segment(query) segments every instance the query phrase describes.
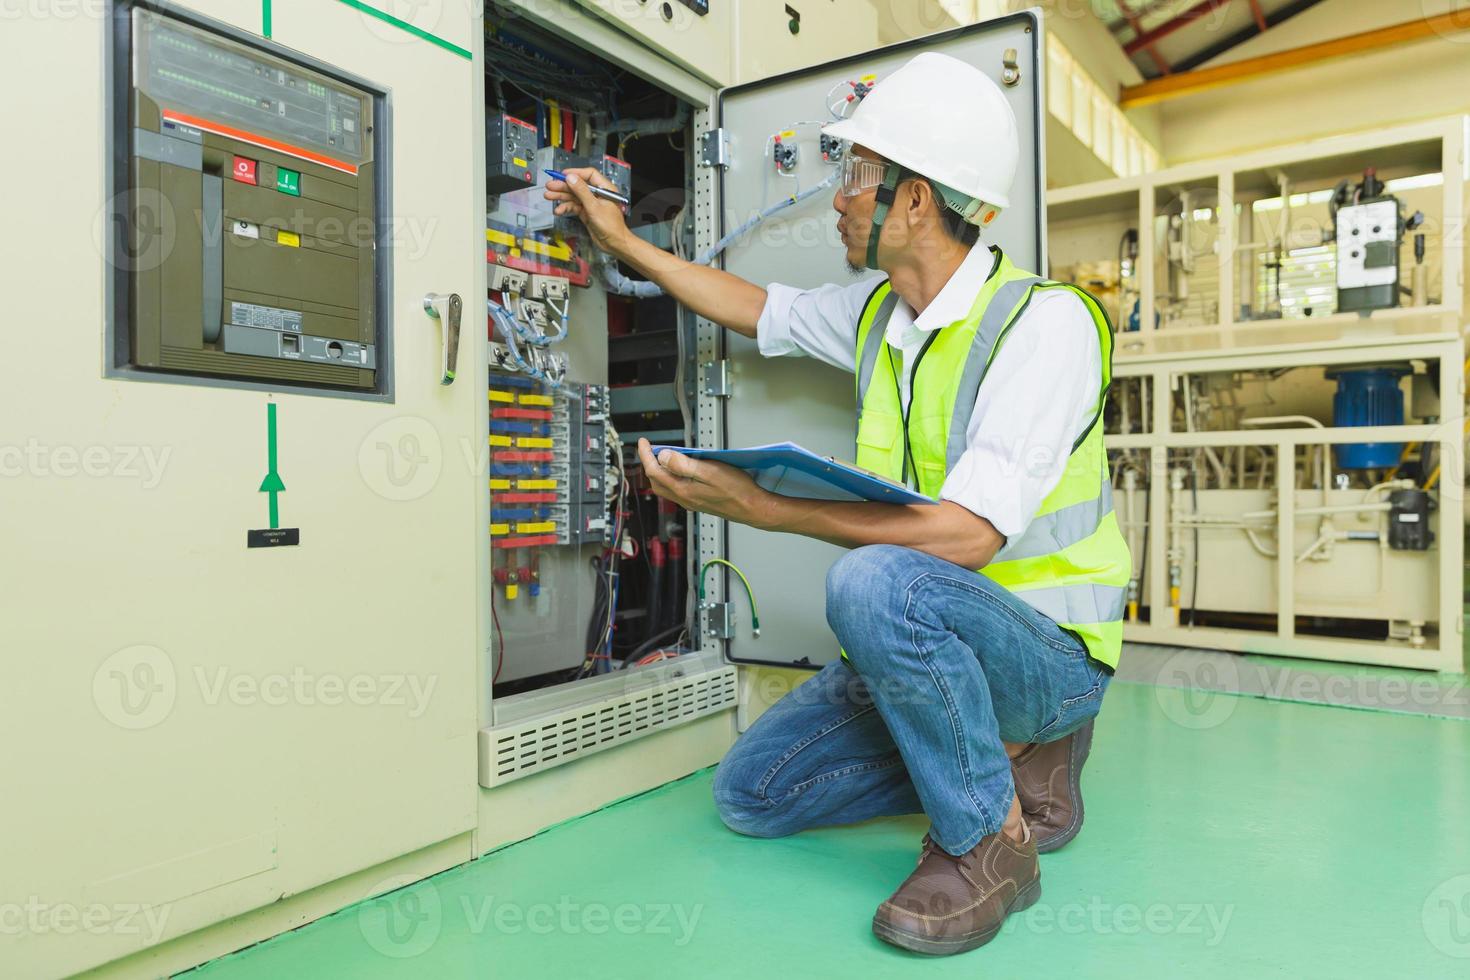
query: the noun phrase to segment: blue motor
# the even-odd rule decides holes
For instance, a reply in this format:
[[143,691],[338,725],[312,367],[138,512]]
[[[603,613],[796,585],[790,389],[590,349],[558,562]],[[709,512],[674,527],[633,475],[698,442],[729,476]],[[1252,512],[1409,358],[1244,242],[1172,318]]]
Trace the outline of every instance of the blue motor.
[[[1333,402],[1333,424],[1338,427],[1402,425],[1404,421],[1404,397],[1398,381],[1410,372],[1407,367],[1374,367],[1331,370],[1325,376],[1338,382]],[[1398,464],[1404,447],[1401,443],[1338,444],[1334,449],[1338,469],[1351,470],[1390,468]]]

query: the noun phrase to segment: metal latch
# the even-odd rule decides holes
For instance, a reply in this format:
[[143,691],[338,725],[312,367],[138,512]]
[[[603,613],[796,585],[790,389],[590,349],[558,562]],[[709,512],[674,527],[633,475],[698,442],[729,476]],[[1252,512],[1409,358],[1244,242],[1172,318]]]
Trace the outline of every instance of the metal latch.
[[699,165],[705,167],[727,167],[729,162],[729,135],[723,128],[717,128],[701,134],[699,138],[700,148]]
[[703,395],[711,397],[729,397],[732,393],[727,361],[722,360],[714,362],[707,362],[701,365],[701,380]]
[[1013,87],[1021,81],[1021,75],[1018,63],[1017,49],[1012,48],[1004,50],[1003,59],[1003,69],[1001,78],[1006,87]]
[[727,602],[719,603],[706,603],[703,608],[706,614],[706,622],[705,631],[706,635],[719,639],[731,639],[734,635],[735,629],[733,603]]

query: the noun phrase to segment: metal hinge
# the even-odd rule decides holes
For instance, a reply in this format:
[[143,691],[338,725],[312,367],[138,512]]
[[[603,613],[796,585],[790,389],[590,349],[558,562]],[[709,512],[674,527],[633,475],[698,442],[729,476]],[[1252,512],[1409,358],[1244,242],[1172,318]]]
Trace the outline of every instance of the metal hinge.
[[727,167],[729,162],[729,135],[723,128],[717,128],[701,134],[699,138],[700,146],[699,165],[705,167]]
[[705,635],[720,639],[731,639],[734,635],[735,631],[733,603],[727,602],[719,603],[706,603],[703,608],[706,614],[705,627]]
[[722,360],[714,362],[707,362],[701,365],[701,384],[703,395],[711,397],[730,397],[732,393],[732,386],[729,374],[727,361]]

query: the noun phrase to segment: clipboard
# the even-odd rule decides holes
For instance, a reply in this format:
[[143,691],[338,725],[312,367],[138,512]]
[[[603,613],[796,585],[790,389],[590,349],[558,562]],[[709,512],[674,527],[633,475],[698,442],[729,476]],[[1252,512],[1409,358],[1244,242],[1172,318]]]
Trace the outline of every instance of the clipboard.
[[651,447],[654,457],[666,448],[692,458],[720,462],[749,472],[763,489],[789,497],[840,502],[866,501],[902,504],[934,504],[938,501],[911,490],[900,484],[831,457],[820,456],[794,443],[786,442],[742,449],[718,450],[655,445]]

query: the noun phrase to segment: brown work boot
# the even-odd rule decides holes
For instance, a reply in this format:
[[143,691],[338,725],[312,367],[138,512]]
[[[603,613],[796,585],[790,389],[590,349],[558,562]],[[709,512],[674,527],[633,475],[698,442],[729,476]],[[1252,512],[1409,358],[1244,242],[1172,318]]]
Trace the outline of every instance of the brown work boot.
[[1080,775],[1090,749],[1093,733],[1093,721],[1089,720],[1085,725],[1060,740],[1028,746],[1012,760],[1013,780],[1024,818],[1034,835],[1037,854],[1055,851],[1073,839],[1080,830],[1084,813],[1080,787]]
[[1026,842],[1018,844],[1000,832],[984,837],[972,850],[960,857],[951,856],[925,835],[917,868],[875,913],[872,929],[880,939],[908,950],[933,955],[946,955],[972,950],[991,940],[999,932],[1006,917],[1033,904],[1040,896],[1039,869],[1034,841],[1028,831]]

